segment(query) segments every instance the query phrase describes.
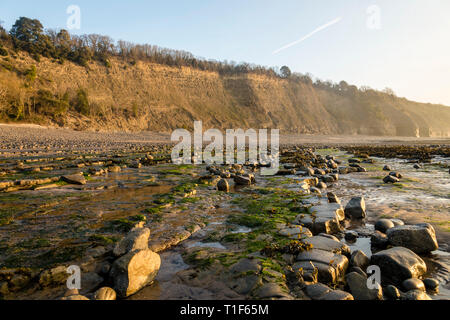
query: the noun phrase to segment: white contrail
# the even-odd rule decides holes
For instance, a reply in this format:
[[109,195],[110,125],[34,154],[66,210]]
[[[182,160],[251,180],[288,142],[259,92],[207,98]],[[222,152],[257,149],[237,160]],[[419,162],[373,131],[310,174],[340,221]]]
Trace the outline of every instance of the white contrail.
[[278,49],[273,52],[273,54],[276,54],[303,41],[309,38],[318,32],[319,32],[337,23],[342,20],[342,17],[339,17],[321,26],[302,38],[289,44]]

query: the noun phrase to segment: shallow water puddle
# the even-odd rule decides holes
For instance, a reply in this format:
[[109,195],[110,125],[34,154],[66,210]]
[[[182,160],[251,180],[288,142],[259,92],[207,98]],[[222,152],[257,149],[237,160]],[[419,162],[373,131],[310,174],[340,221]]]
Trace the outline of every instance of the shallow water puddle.
[[252,229],[244,226],[239,226],[237,230],[231,231],[232,234],[243,234],[252,232]]
[[351,242],[345,241],[346,243],[349,247],[352,253],[355,251],[360,250],[366,254],[366,256],[370,258],[372,255],[371,242],[370,238],[356,238],[358,239],[354,242]]
[[160,253],[161,261],[161,267],[155,280],[162,282],[166,282],[171,280],[175,274],[180,271],[188,269],[190,267],[184,261],[180,253],[170,251],[166,252]]
[[225,250],[228,249],[220,243],[218,242],[210,242],[206,243],[202,242],[194,242],[196,243],[191,243],[187,244],[187,247],[190,248],[211,248]]

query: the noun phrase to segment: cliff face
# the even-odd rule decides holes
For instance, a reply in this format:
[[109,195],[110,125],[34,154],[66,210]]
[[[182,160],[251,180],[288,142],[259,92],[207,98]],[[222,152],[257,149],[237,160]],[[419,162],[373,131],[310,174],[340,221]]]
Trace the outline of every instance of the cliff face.
[[[137,131],[145,130],[169,132],[176,128],[191,128],[194,120],[202,120],[205,128],[278,128],[283,133],[357,134],[403,136],[450,136],[450,107],[418,103],[376,92],[364,94],[351,94],[324,89],[306,83],[252,74],[231,76],[189,68],[176,68],[141,62],[132,65],[122,60],[112,59],[109,68],[97,63],[91,63],[87,68],[68,62],[61,64],[44,58],[38,63],[23,52],[14,57],[0,58],[0,110],[3,120],[11,121],[11,108],[23,108],[23,114],[15,118],[21,121],[56,125],[85,130],[114,130]],[[49,92],[55,97],[65,97],[70,106],[54,115],[45,111],[36,112],[36,97],[41,89]],[[73,106],[76,93],[81,88],[88,94],[89,112],[86,116],[76,112]],[[36,77],[30,81],[27,71],[35,64]]]

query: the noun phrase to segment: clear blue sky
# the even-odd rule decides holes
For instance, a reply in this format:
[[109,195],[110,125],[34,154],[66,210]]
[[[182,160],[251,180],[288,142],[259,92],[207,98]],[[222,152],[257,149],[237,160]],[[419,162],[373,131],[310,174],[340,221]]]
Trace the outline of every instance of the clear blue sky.
[[[65,28],[68,15],[65,10],[73,3],[81,8],[81,29],[73,33],[97,33],[137,43],[147,43],[189,51],[197,56],[220,60],[244,61],[269,66],[288,65],[292,70],[304,73],[309,72],[323,80],[346,81],[359,86],[366,85],[379,89],[390,87],[399,95],[417,101],[450,104],[450,0],[248,0],[177,0],[158,1],[146,0],[110,1],[96,0],[46,1],[18,0],[20,1],[0,1],[0,18],[8,29],[20,15],[39,19],[48,28]],[[339,22],[317,33],[300,43],[273,55],[274,51],[303,37],[319,27],[339,17],[343,18]],[[367,10],[370,5],[377,5],[381,10],[380,15],[381,29],[371,29],[367,27],[368,14]]]

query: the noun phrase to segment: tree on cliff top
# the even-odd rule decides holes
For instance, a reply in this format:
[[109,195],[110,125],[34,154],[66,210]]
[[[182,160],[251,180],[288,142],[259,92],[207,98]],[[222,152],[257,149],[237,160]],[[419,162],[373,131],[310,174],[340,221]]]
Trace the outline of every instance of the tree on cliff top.
[[284,78],[288,78],[290,77],[292,73],[289,67],[288,66],[284,66],[280,68],[281,76]]
[[33,54],[41,54],[48,57],[54,55],[54,47],[51,42],[48,36],[44,32],[43,26],[39,20],[35,19],[31,19],[24,17],[20,17],[15,23],[10,30],[10,34],[13,39],[14,44],[17,48],[26,50]]

